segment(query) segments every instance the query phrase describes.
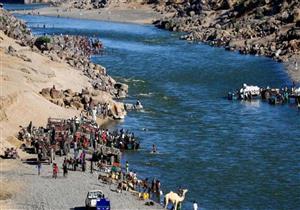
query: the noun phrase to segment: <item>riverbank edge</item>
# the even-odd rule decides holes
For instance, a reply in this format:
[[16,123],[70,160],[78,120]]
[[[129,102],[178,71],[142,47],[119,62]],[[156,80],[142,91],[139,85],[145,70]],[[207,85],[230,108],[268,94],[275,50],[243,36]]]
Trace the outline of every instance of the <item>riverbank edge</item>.
[[[98,10],[84,10],[82,15],[78,17],[71,13],[67,11],[61,11],[60,16],[61,17],[68,18],[72,18],[84,20],[88,20],[103,21],[121,23],[135,24],[146,25],[154,25],[154,22],[158,20],[153,16],[151,19],[151,22],[135,21],[129,20],[131,19],[126,18],[126,16],[121,19],[117,19],[109,18],[109,16],[97,16],[97,14],[92,13]],[[282,63],[286,72],[292,81],[294,81],[300,83],[300,69],[295,69],[295,62],[300,61],[297,55],[292,56],[287,62],[281,62],[271,57],[263,55],[259,55],[261,56],[269,58],[273,60],[278,63]],[[44,16],[53,17],[57,17],[56,7],[54,7],[48,6],[50,7],[46,7],[33,10],[35,12],[30,14],[32,15],[36,15],[38,14]],[[220,47],[225,49],[227,47],[225,46],[220,46],[216,44],[208,43],[205,42],[200,40],[191,41],[194,43],[200,42],[209,45],[213,47]],[[22,11],[18,10],[20,11],[10,11],[11,13],[24,14],[28,14],[31,12],[27,11]],[[153,10],[154,12],[154,9],[149,6],[147,10]],[[91,16],[85,15],[83,14],[91,14]],[[76,12],[81,11],[83,10],[77,10],[78,11]],[[236,49],[234,52],[238,52]],[[245,54],[248,55],[252,55],[250,54]],[[242,53],[239,54],[243,55]],[[162,29],[165,30],[167,29]]]

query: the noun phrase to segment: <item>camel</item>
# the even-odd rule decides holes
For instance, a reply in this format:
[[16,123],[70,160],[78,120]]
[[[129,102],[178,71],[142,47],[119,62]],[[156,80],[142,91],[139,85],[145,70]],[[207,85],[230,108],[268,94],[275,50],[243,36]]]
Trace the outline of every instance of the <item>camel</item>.
[[183,194],[184,195],[180,196],[176,193],[175,193],[172,191],[165,195],[165,207],[166,209],[170,200],[174,205],[174,210],[177,210],[178,204],[184,200],[185,199],[185,195],[188,191],[187,189],[183,189]]

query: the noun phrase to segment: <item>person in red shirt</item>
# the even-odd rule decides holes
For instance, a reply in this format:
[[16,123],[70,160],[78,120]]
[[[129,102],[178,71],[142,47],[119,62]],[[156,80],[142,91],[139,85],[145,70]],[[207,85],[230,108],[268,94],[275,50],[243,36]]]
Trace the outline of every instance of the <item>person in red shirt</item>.
[[58,172],[58,167],[56,163],[53,163],[53,178],[55,178],[56,180]]
[[105,131],[103,131],[102,134],[102,140],[105,144],[107,140],[107,136]]

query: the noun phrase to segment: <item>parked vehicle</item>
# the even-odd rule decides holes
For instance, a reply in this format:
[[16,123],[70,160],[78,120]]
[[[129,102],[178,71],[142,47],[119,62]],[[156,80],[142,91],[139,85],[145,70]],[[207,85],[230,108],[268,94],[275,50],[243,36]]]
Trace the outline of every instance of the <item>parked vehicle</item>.
[[85,202],[85,205],[87,209],[94,208],[96,208],[97,201],[101,199],[101,198],[105,196],[104,195],[102,191],[100,190],[92,190],[88,192],[87,195]]

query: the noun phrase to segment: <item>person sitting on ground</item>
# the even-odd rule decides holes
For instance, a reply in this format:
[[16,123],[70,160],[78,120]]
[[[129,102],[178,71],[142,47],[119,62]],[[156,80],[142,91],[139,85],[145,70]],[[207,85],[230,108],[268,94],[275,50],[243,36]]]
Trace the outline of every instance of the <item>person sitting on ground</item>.
[[116,189],[117,193],[122,193],[122,189],[123,191],[122,187],[123,189],[122,181],[118,183],[117,190]]
[[10,150],[11,149],[7,148],[4,153],[4,157],[7,158],[9,158],[10,154]]

